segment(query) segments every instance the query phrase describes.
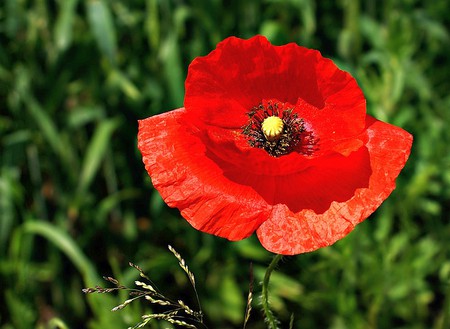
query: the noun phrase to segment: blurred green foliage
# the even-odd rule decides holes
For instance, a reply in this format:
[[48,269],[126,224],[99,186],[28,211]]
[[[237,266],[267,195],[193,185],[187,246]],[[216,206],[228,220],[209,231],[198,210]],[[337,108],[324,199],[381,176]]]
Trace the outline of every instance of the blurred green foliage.
[[[121,303],[127,295],[82,295],[81,288],[103,284],[100,275],[112,275],[130,287],[139,274],[127,266],[128,260],[140,265],[165,294],[195,303],[187,280],[166,247],[170,242],[183,256],[196,276],[209,328],[239,328],[243,320],[249,279],[248,264],[253,261],[257,283],[271,258],[254,237],[234,243],[198,232],[181,219],[176,210],[168,209],[151,186],[136,147],[137,119],[182,106],[186,71],[191,60],[212,50],[218,42],[231,34],[244,38],[263,33],[275,44],[293,42],[320,50],[358,80],[366,95],[370,114],[404,128],[415,136],[411,158],[399,178],[396,191],[371,218],[357,227],[353,233],[333,246],[308,254],[287,258],[271,281],[272,307],[286,328],[291,313],[295,313],[294,328],[450,328],[450,59],[450,6],[448,1],[391,0],[373,1],[347,0],[244,0],[1,0],[0,7],[0,329],[45,328],[125,328],[139,321],[139,316],[152,310],[146,303],[137,303],[113,314],[109,309]],[[257,298],[248,328],[263,328]],[[155,323],[151,328],[171,328],[170,324]]]

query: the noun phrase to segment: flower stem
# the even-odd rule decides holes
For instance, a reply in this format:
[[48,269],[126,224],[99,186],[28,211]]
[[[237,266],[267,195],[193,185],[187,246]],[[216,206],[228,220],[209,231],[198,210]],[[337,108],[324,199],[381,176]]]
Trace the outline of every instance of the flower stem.
[[271,275],[273,271],[283,256],[278,253],[273,259],[266,271],[265,274],[262,285],[262,304],[264,315],[268,324],[268,329],[277,329],[278,320],[275,317],[270,309],[269,304],[269,300],[268,287]]

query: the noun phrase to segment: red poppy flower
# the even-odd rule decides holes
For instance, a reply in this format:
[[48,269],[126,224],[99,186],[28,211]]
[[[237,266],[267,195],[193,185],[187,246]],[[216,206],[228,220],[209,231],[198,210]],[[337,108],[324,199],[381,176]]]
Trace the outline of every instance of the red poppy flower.
[[190,65],[186,82],[185,107],[139,121],[138,146],[142,153],[144,163],[155,187],[169,206],[178,208],[185,219],[196,229],[232,240],[241,240],[255,232],[263,246],[270,251],[282,254],[296,254],[311,251],[331,244],[347,235],[356,225],[364,220],[385,200],[395,187],[395,180],[408,158],[413,136],[400,128],[381,122],[366,114],[365,99],[355,80],[318,52],[292,43],[282,46],[273,46],[261,35],[247,40],[231,37],[223,41],[208,56],[196,58]]

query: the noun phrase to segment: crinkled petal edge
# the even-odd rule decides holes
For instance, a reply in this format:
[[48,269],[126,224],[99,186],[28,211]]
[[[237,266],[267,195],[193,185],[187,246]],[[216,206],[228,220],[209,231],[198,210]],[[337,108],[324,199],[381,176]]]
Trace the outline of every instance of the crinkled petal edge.
[[409,156],[413,140],[412,135],[402,129],[366,116],[368,141],[366,146],[369,151],[372,171],[368,187],[357,189],[354,196],[346,202],[333,202],[328,210],[322,214],[317,214],[307,208],[295,214],[284,205],[280,204],[274,206],[270,218],[258,228],[257,235],[262,245],[268,250],[275,253],[290,255],[313,251],[322,247],[331,245],[351,232],[357,224],[363,221],[380,206],[383,201],[388,197],[395,188],[395,180],[404,166]]

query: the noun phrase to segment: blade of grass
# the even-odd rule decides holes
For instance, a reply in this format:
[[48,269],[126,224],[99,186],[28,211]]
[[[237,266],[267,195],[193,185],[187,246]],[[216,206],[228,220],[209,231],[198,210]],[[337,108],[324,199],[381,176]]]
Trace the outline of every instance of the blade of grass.
[[21,186],[19,180],[19,170],[12,167],[2,167],[0,171],[0,242],[0,251],[6,251],[6,246],[15,221],[14,207],[16,202],[18,203],[22,200]]
[[[95,267],[82,251],[75,240],[68,234],[60,228],[50,223],[42,221],[32,220],[23,224],[21,228],[25,234],[32,234],[41,236],[51,243],[67,257],[82,275],[85,286],[97,286],[102,280],[96,272]],[[120,320],[117,315],[111,314],[110,309],[116,304],[114,296],[104,295],[90,295],[87,299],[96,315],[95,323],[97,328],[122,328],[124,324]]]
[[110,83],[113,85],[118,87],[127,97],[133,100],[138,100],[141,96],[141,94],[139,90],[133,82],[124,74],[120,71],[114,69],[109,72],[108,81]]
[[158,49],[160,42],[160,23],[158,5],[158,0],[146,0],[146,14],[145,27],[148,43],[153,49]]
[[117,43],[116,38],[116,32],[114,27],[112,15],[108,6],[104,1],[97,0],[87,1],[87,13],[90,26],[99,48],[103,54],[112,64],[116,64]]
[[160,55],[160,59],[163,64],[163,70],[165,75],[165,79],[168,85],[171,103],[170,106],[176,108],[182,106],[184,98],[184,75],[180,55],[180,51],[177,38],[175,34],[173,33],[165,39],[162,45]]
[[84,158],[77,191],[77,197],[81,196],[86,192],[99,168],[101,162],[104,158],[107,150],[110,144],[112,134],[119,124],[119,121],[115,119],[108,119],[108,120],[101,122],[97,127],[90,143],[88,147]]
[[70,159],[74,159],[72,149],[68,143],[64,143],[65,139],[61,138],[61,135],[57,128],[55,124],[41,106],[37,103],[35,99],[30,96],[26,96],[24,100],[27,106],[26,106],[32,118],[36,123],[42,132],[47,142],[56,154],[61,158],[63,165],[73,167],[73,161]]
[[54,29],[54,37],[56,46],[58,51],[62,52],[67,49],[70,45],[72,41],[73,24],[76,13],[76,6],[79,0],[65,0],[63,1],[59,1],[60,10]]
[[60,228],[53,225],[47,222],[33,220],[35,221],[29,221],[23,224],[23,229],[25,233],[33,234],[42,236],[52,243],[62,252],[66,255],[82,275],[86,285],[94,285],[101,281],[101,278],[97,275],[94,267],[87,257],[83,253],[73,238]]

